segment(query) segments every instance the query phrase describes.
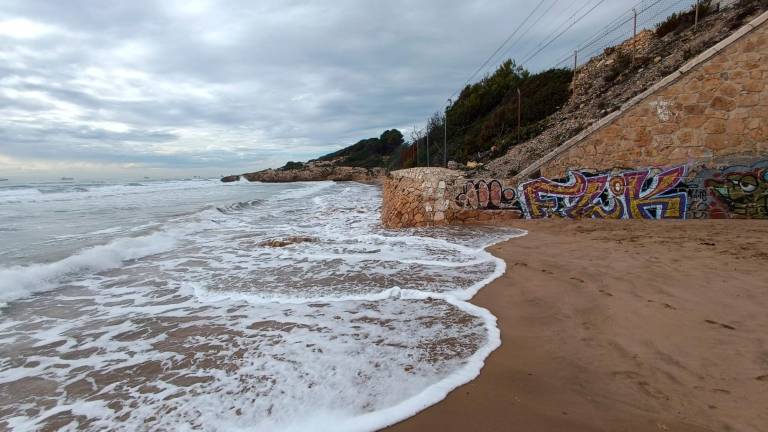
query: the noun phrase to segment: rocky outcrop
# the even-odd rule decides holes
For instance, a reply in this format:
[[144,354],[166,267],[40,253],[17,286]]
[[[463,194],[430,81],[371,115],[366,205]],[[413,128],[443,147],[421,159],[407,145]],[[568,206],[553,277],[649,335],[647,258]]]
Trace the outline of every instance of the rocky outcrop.
[[275,169],[271,169],[250,173],[243,174],[243,177],[252,182],[280,183],[285,182],[308,181],[350,181],[367,182],[376,181],[387,174],[383,168],[376,168],[370,169],[357,167],[337,166],[330,164],[314,164],[310,163],[299,169],[289,170]]
[[299,236],[294,236],[290,237],[269,239],[259,243],[259,246],[264,247],[277,248],[281,248],[289,246],[294,244],[307,243],[313,243],[318,241],[317,237]]
[[240,181],[240,176],[238,175],[229,175],[231,176],[226,176],[221,178],[221,182],[228,183]]
[[272,169],[244,174],[243,175],[248,181],[270,183],[283,183],[299,181],[351,181],[368,182],[375,181],[387,174],[383,168],[375,168],[371,169],[354,167],[334,166],[329,167],[324,167],[304,168],[296,170],[278,170]]

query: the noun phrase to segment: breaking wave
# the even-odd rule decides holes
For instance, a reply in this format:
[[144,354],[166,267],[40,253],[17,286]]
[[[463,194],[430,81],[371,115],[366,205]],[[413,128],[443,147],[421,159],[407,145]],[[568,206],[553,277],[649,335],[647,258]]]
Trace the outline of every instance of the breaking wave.
[[[169,219],[165,224],[142,236],[115,238],[103,245],[85,248],[59,261],[0,269],[0,301],[7,303],[0,317],[0,394],[13,394],[0,417],[0,428],[35,430],[47,427],[92,430],[176,429],[286,431],[320,430],[347,431],[375,430],[408,417],[444,398],[449,391],[477,377],[486,357],[500,345],[499,332],[491,312],[466,302],[482,287],[504,273],[504,262],[484,250],[491,244],[525,234],[520,230],[484,228],[385,231],[379,226],[379,189],[361,184],[314,183],[279,186],[243,185],[242,197],[225,205],[201,205],[200,210]],[[314,240],[266,248],[265,240],[301,236]],[[124,230],[101,230],[118,236]],[[156,193],[174,194],[172,187]]]

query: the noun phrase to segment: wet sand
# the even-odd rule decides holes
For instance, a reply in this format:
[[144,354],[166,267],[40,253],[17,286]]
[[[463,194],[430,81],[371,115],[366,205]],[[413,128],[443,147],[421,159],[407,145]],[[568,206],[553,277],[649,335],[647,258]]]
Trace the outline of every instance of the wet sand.
[[530,231],[528,236],[491,247],[492,252],[507,262],[507,273],[482,290],[471,302],[489,309],[499,320],[503,345],[490,356],[479,378],[457,389],[442,402],[389,429],[393,431],[768,431],[768,221],[668,221],[646,222],[612,221],[525,221],[513,225]]

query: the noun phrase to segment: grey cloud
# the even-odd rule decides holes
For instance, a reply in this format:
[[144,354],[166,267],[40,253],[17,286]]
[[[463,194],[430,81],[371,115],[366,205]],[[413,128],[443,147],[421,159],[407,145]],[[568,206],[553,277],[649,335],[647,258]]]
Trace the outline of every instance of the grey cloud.
[[[18,60],[0,63],[0,155],[60,159],[103,160],[196,167],[212,164],[245,166],[252,157],[254,167],[319,156],[390,128],[419,124],[436,111],[535,5],[531,2],[492,0],[481,1],[441,0],[379,2],[352,0],[328,2],[286,1],[229,1],[212,3],[212,8],[197,15],[183,10],[190,2],[136,0],[132,2],[7,0],[0,6],[0,20],[22,18],[52,26],[58,33],[34,39],[11,39],[0,36],[0,57]],[[533,69],[549,66],[596,30],[633,5],[634,1],[605,2],[596,12],[528,66]],[[542,24],[521,41],[513,56],[523,56],[566,16],[561,14]],[[128,132],[116,132],[99,127],[99,122],[124,123]],[[166,143],[186,143],[183,151],[169,152]],[[8,120],[10,113],[24,113],[24,120]]]

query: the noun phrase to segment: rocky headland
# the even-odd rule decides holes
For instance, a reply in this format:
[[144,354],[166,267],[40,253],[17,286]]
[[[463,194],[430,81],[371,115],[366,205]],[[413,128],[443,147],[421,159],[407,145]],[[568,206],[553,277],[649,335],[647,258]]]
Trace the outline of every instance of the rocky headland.
[[274,169],[270,169],[249,173],[242,174],[241,176],[251,182],[280,183],[286,182],[309,181],[343,181],[376,182],[383,178],[386,174],[386,169],[382,168],[368,168],[337,165],[332,161],[311,161],[298,168],[288,169],[282,168]]

